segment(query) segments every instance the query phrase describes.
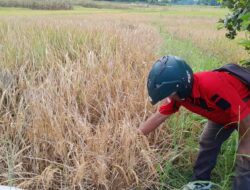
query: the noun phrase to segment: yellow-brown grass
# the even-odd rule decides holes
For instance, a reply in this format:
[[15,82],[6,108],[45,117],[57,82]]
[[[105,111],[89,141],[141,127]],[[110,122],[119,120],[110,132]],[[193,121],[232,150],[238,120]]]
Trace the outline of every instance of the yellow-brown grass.
[[[157,29],[152,26],[150,22],[165,24],[167,31],[175,37],[182,40],[189,40],[204,51],[227,61],[238,61],[246,56],[243,50],[238,48],[235,42],[228,42],[224,37],[224,32],[215,30],[216,18],[205,18],[178,16],[158,15],[140,15],[123,13],[118,15],[96,15],[84,16],[78,15],[72,16],[66,15],[58,16],[1,16],[0,25],[0,62],[1,66],[0,79],[0,133],[0,182],[4,184],[17,185],[26,189],[142,189],[160,187],[156,167],[171,154],[168,142],[173,138],[164,130],[157,130],[152,137],[147,139],[137,134],[136,129],[143,120],[153,111],[147,100],[147,94],[145,85],[147,74],[152,62],[157,58],[155,53],[159,48],[162,40]],[[192,130],[197,130],[200,124],[192,122]],[[183,146],[184,142],[181,138],[178,146]]]
[[[219,17],[206,17],[204,14],[204,17],[190,17],[180,16],[164,17],[163,22],[165,25],[165,29],[172,35],[176,38],[183,40],[187,40],[191,42],[208,54],[215,56],[220,59],[225,61],[223,63],[233,62],[237,62],[243,59],[247,59],[249,55],[247,53],[244,49],[237,44],[237,40],[235,41],[230,40],[225,37],[226,30],[218,30],[217,28]],[[244,39],[244,34],[240,34],[239,38],[243,37]]]
[[[146,99],[145,82],[150,63],[156,58],[154,53],[159,46],[159,35],[155,29],[148,25],[142,23],[101,18],[103,16],[95,18],[91,17],[77,17],[73,18],[59,17],[54,18],[42,17],[29,18],[25,17],[10,17],[1,19],[0,35],[1,49],[0,53],[2,73],[1,72],[0,125],[1,136],[0,179],[2,184],[13,184],[26,189],[131,189],[137,187],[145,188],[150,187],[157,183],[155,166],[159,162],[154,150],[146,139],[136,134],[136,128],[150,110]],[[157,143],[156,137],[153,143]]]

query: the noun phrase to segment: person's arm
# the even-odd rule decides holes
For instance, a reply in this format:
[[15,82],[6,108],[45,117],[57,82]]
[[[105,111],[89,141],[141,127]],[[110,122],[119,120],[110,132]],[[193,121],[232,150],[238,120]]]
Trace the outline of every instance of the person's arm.
[[143,123],[142,123],[138,129],[138,132],[144,135],[147,135],[148,134],[159,126],[170,116],[168,115],[164,115],[162,114],[158,111],[152,115]]

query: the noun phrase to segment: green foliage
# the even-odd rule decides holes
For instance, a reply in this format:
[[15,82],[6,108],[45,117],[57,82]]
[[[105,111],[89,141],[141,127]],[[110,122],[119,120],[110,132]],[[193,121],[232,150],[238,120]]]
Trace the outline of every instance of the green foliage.
[[140,8],[144,5],[137,4],[139,5],[131,5],[130,3],[126,3],[113,1],[100,1],[84,0],[80,0],[73,2],[74,5],[88,8],[105,9],[115,9],[119,10],[130,9],[137,7],[141,7]]
[[221,5],[215,0],[198,0],[197,4],[203,5],[207,5],[216,6]]
[[222,5],[229,8],[232,12],[223,19],[220,19],[219,23],[221,23],[221,27],[225,27],[228,31],[225,36],[230,39],[234,39],[237,34],[237,32],[242,31],[246,33],[245,38],[245,39],[240,40],[240,44],[245,47],[245,48],[250,54],[250,0],[221,0]]
[[0,6],[5,7],[20,7],[33,9],[48,10],[66,10],[73,9],[73,7],[71,3],[67,0],[61,0],[63,1],[57,0],[0,0]]
[[179,4],[192,5],[196,4],[201,5],[208,5],[213,6],[217,6],[220,4],[215,0],[170,0],[171,4]]

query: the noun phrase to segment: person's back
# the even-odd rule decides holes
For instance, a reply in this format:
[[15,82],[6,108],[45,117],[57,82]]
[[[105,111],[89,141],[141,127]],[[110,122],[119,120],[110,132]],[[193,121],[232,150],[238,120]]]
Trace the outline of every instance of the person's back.
[[193,77],[194,77],[192,92],[189,97],[182,101],[174,101],[170,104],[168,103],[162,104],[159,111],[163,114],[168,115],[178,111],[179,107],[182,106],[193,112],[203,116],[214,122],[227,127],[237,124],[240,118],[242,119],[247,116],[248,113],[250,113],[250,92],[247,86],[243,83],[237,78],[228,73],[224,72],[212,71],[203,72],[195,73]]

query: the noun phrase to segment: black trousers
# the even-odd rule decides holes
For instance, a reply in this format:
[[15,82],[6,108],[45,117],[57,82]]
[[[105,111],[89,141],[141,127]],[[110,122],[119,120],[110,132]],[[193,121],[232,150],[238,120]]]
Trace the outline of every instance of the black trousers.
[[[204,180],[209,181],[211,172],[214,167],[215,167],[218,155],[220,151],[222,143],[227,140],[235,129],[231,128],[232,129],[226,129],[222,126],[215,123],[209,120],[201,135],[200,142],[200,148],[196,162],[194,166],[193,175],[193,180]],[[237,156],[236,163],[236,175],[234,178],[233,186],[233,190],[250,190],[250,159],[246,157]]]
[[197,159],[194,168],[193,176],[193,180],[210,180],[210,175],[213,168],[215,167],[218,155],[220,151],[222,145],[224,141],[226,141],[235,129],[226,129],[222,126],[215,123],[209,120],[203,131],[201,135],[199,145],[200,143],[200,147]]

